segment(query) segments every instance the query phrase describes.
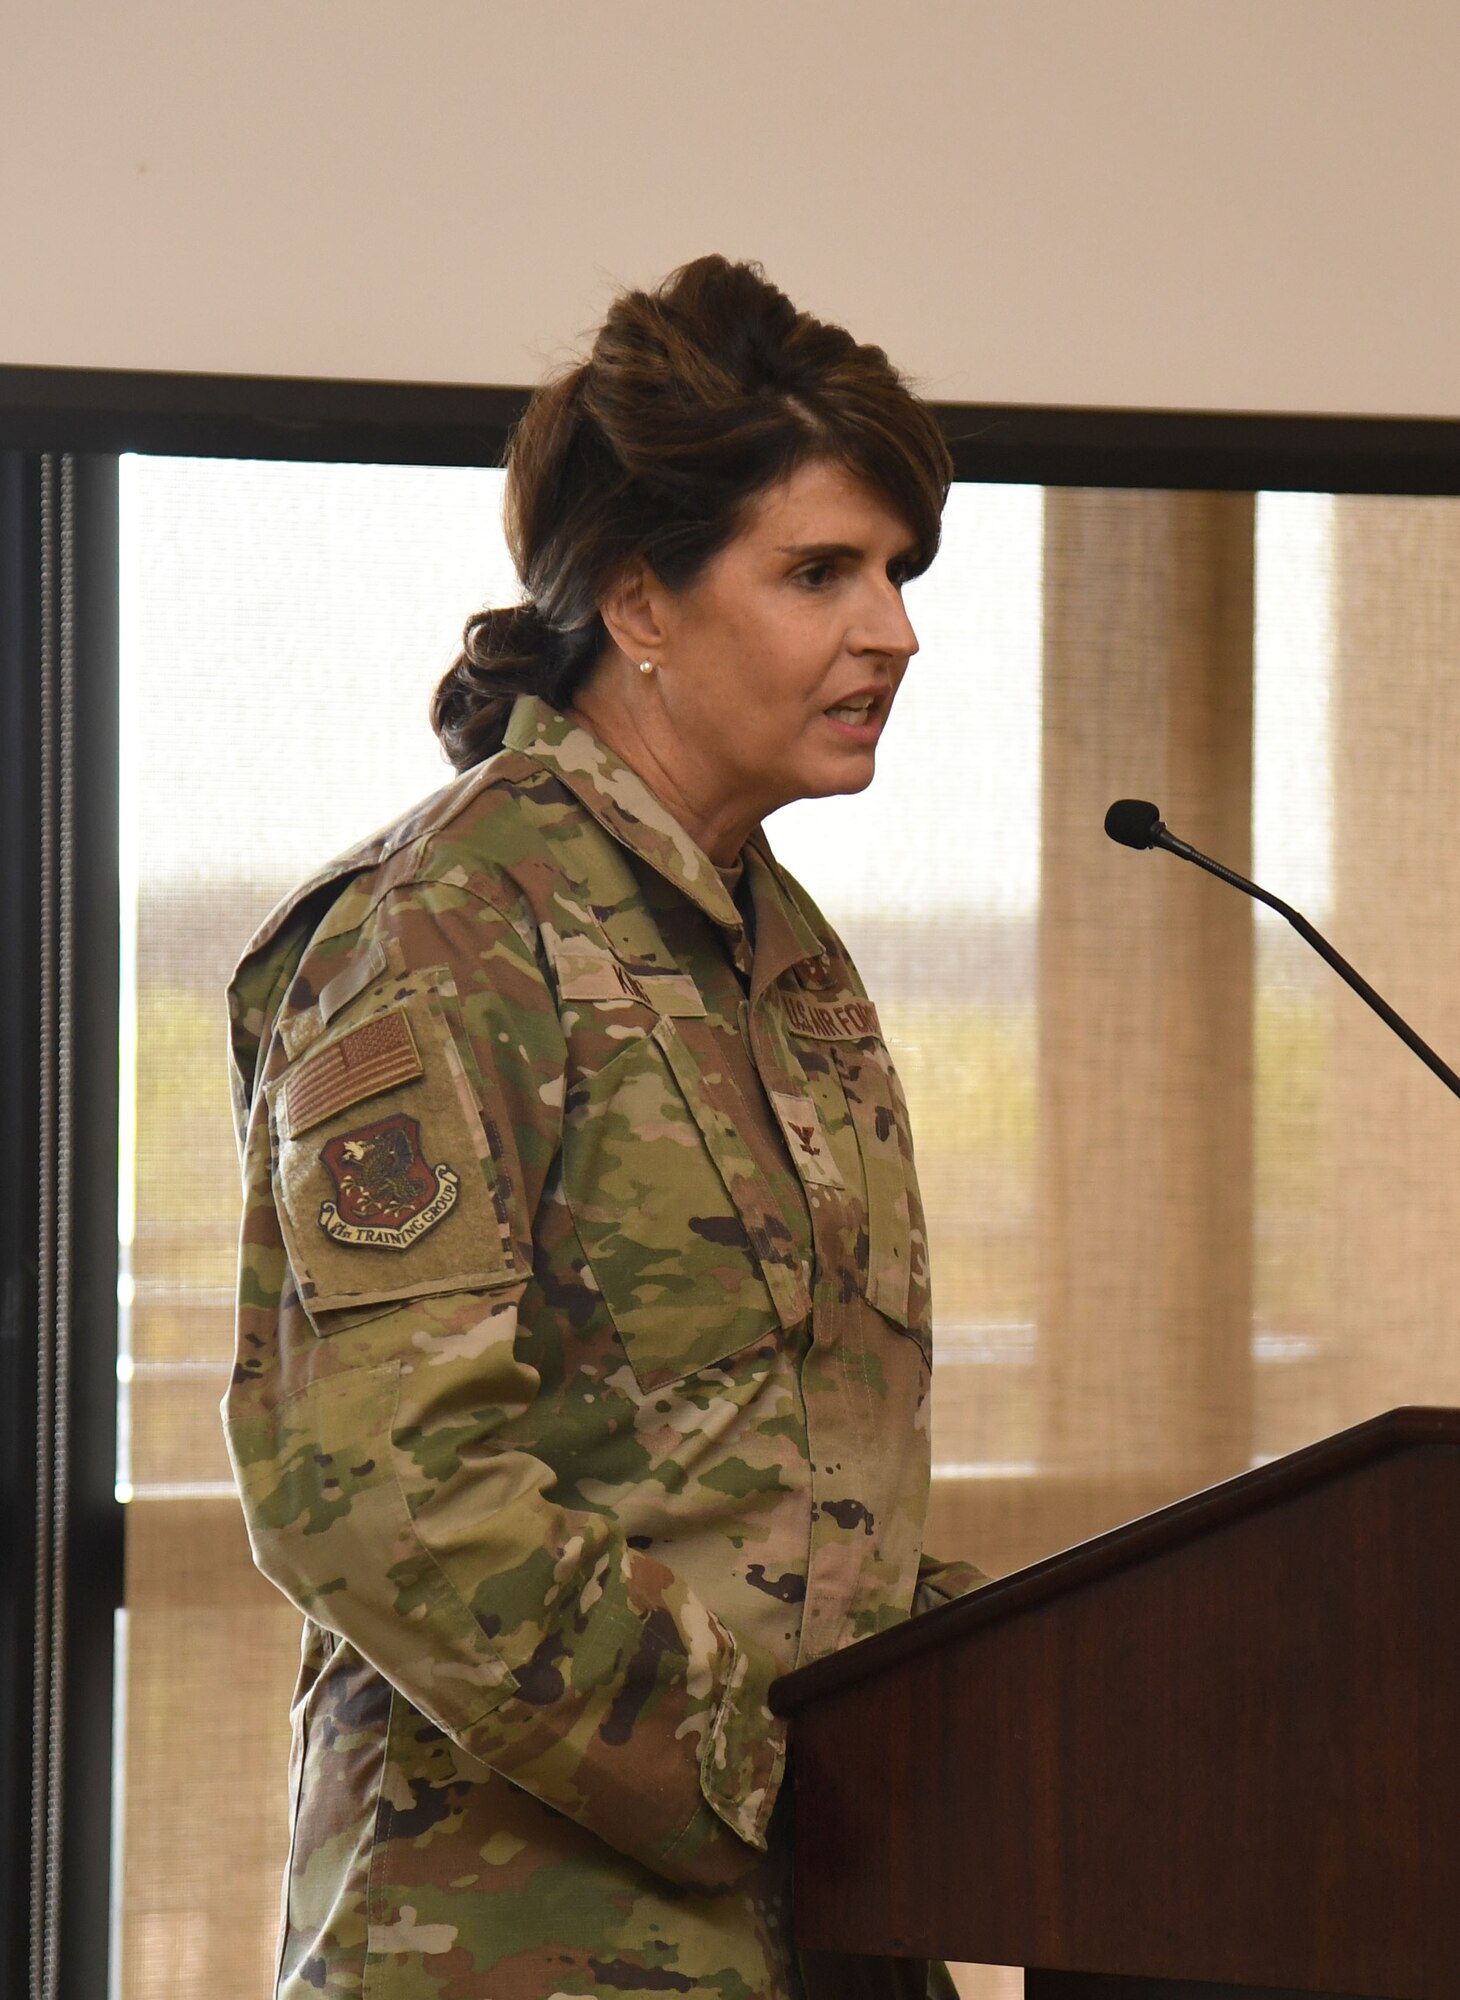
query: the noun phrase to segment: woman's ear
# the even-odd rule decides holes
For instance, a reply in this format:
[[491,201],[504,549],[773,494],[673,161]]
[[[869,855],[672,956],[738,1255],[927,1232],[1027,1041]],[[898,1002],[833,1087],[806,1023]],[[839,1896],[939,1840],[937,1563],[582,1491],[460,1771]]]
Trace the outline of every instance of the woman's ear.
[[603,600],[599,608],[606,628],[618,649],[633,662],[652,657],[656,663],[661,659],[668,636],[668,606],[665,588],[648,564],[640,560],[629,567]]

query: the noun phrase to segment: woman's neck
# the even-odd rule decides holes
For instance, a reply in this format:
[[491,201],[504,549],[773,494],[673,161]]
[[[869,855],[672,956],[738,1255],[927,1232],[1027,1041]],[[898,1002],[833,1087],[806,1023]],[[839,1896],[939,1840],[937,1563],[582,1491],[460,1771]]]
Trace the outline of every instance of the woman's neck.
[[581,688],[568,710],[645,783],[716,867],[731,867],[763,814],[747,800],[728,796],[712,798],[713,787],[702,773],[698,784],[680,745],[664,725],[655,726],[662,712],[658,704],[640,714],[600,685],[591,682]]

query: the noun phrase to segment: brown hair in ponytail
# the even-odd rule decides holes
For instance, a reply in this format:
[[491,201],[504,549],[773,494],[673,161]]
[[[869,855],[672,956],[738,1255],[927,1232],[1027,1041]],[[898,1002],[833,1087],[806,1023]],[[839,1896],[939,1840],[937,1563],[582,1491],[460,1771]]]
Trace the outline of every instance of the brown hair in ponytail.
[[711,255],[680,267],[654,291],[626,291],[612,304],[589,358],[536,390],[508,445],[504,516],[507,538],[527,602],[477,613],[466,624],[461,652],[434,693],[432,723],[456,770],[466,770],[499,749],[512,700],[527,691],[563,708],[610,642],[597,606],[631,563],[643,559],[672,591],[686,588],[736,533],[751,498],[813,459],[838,460],[880,494],[909,525],[916,553],[909,574],[926,569],[937,549],[952,463],[934,418],[877,346],[859,345],[846,330],[799,311],[756,267]]

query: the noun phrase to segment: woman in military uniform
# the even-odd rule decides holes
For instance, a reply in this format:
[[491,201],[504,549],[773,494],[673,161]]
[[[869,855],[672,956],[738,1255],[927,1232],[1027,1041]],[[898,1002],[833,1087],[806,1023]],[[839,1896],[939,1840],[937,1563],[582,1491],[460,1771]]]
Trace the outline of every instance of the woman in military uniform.
[[588,360],[538,391],[511,442],[505,507],[524,603],[474,616],[433,708],[457,780],[300,889],[249,944],[229,996],[246,1195],[236,1368],[224,1411],[256,1560],[306,1617],[277,1993],[289,2000],[537,2000],[589,1994],[800,2000],[804,1975],[789,1942],[782,1816],[785,1730],[766,1704],[775,1677],[980,1580],[923,1556],[930,1334],[926,1248],[904,1102],[872,1005],[825,918],[778,865],[758,827],[783,802],[861,789],[915,642],[901,589],[935,554],[950,465],[937,427],[879,351],[798,311],[753,268],[708,257],[613,305]]

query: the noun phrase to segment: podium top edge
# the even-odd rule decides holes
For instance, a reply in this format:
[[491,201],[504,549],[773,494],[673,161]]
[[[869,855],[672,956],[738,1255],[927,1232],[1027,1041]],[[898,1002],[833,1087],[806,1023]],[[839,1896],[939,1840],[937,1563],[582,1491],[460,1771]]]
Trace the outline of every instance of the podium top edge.
[[962,1634],[998,1624],[1069,1593],[1163,1555],[1214,1530],[1350,1473],[1367,1463],[1419,1446],[1460,1445],[1460,1408],[1409,1406],[1390,1410],[1260,1466],[1247,1470],[989,1583],[934,1610],[800,1668],[774,1682],[768,1695],[772,1711],[785,1717],[899,1662],[941,1648]]

